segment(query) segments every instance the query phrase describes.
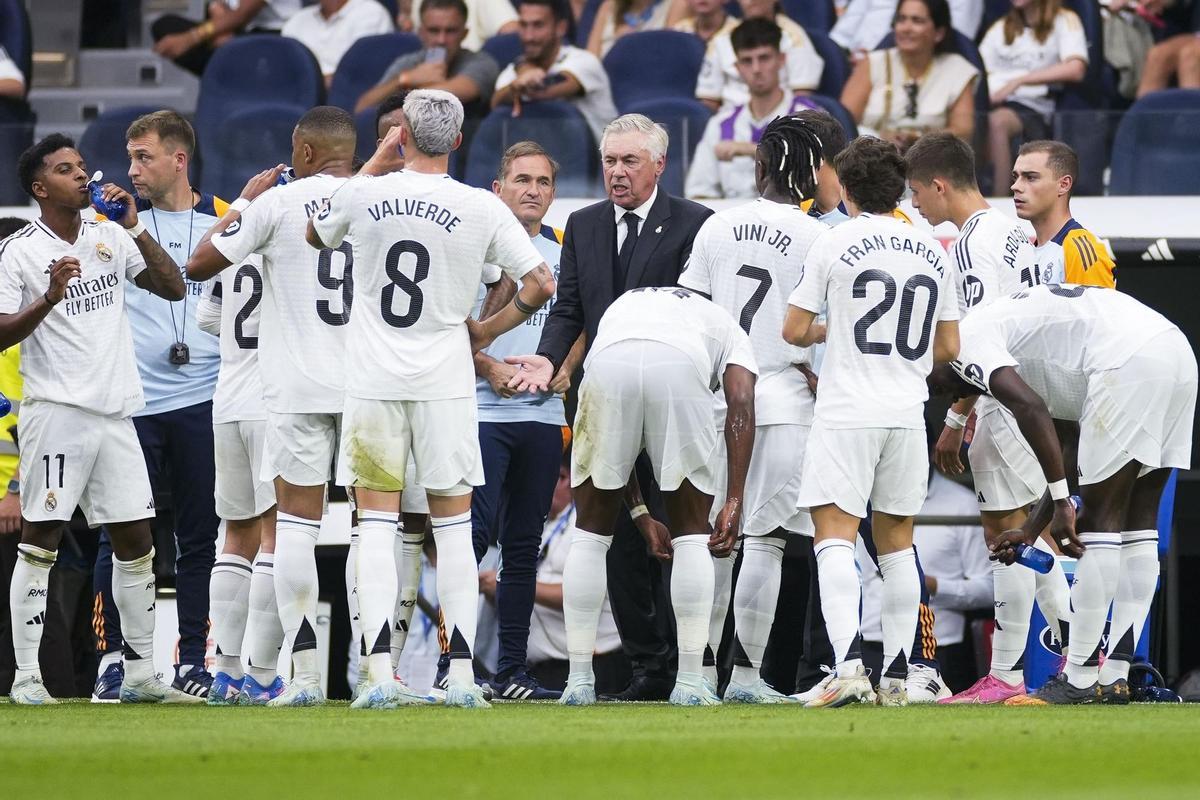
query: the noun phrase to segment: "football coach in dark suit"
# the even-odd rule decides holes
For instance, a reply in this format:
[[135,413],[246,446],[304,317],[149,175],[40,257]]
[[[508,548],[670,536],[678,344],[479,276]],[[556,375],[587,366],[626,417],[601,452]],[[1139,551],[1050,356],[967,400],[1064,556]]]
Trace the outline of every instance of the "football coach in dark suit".
[[[538,355],[550,360],[556,373],[582,332],[588,347],[594,341],[601,317],[616,298],[627,290],[643,287],[675,286],[687,262],[696,233],[712,211],[697,203],[670,196],[657,185],[666,163],[667,133],[642,114],[620,116],[606,127],[600,144],[605,187],[608,199],[574,212],[567,221],[560,264],[558,295],[539,342]],[[665,519],[652,473],[644,454],[635,469],[645,502],[628,494],[608,556],[608,587],[610,603],[634,676],[629,686],[613,700],[667,700],[674,683],[675,642],[667,590],[659,565],[647,553],[647,543],[662,555],[671,552],[665,528],[656,519]],[[630,517],[631,508],[640,512],[636,524]],[[644,514],[644,505],[650,506],[653,514]]]

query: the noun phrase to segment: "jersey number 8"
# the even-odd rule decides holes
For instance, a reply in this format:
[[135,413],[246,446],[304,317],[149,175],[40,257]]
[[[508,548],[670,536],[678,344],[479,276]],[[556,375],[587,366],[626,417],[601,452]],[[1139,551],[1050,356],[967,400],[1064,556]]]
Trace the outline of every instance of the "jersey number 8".
[[[401,240],[392,245],[386,254],[385,263],[386,273],[391,282],[382,288],[380,300],[381,313],[385,322],[396,328],[407,328],[415,324],[420,318],[423,308],[424,296],[419,284],[429,276],[430,256],[426,247],[420,243],[412,240]],[[408,311],[401,316],[393,310],[395,296],[397,288],[409,296]],[[400,270],[401,258],[407,254],[414,256],[415,266],[411,278]]]

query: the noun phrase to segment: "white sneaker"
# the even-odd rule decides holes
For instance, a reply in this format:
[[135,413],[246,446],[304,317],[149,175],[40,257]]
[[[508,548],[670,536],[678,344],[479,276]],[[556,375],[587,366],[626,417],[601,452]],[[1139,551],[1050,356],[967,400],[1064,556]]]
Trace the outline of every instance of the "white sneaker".
[[590,706],[598,703],[594,684],[581,680],[569,680],[558,702],[566,706]]
[[179,690],[162,680],[161,676],[152,675],[138,682],[131,678],[127,674],[121,686],[120,697],[120,703],[204,704],[205,698],[189,694]]
[[870,703],[875,701],[875,695],[865,669],[860,665],[853,675],[844,678],[834,675],[822,693],[805,704],[807,708],[834,708],[854,703]]
[[10,691],[9,702],[18,705],[40,705],[59,704],[58,700],[52,697],[45,688],[39,675],[35,674],[30,674],[14,683]]
[[902,707],[908,704],[907,694],[905,688],[905,681],[892,678],[883,678],[877,690],[875,698],[877,705],[889,707]]
[[703,679],[690,679],[682,678],[677,680],[668,701],[670,705],[693,706],[708,706],[721,704],[721,699],[709,687]]
[[403,684],[393,679],[366,688],[352,701],[351,708],[358,709],[392,709],[400,706],[421,705],[428,705],[434,702],[433,698],[416,693]]
[[266,703],[270,707],[302,707],[323,705],[326,700],[318,682],[305,682],[293,681],[280,695]]
[[722,700],[727,703],[756,704],[794,704],[800,702],[793,696],[785,695],[775,690],[761,678],[755,683],[750,685],[731,682],[727,686]]
[[479,686],[472,682],[466,685],[450,684],[446,691],[444,705],[451,707],[474,708],[491,708],[490,704],[486,699],[482,690]]
[[828,688],[831,682],[835,679],[836,675],[835,671],[825,666],[821,666],[822,671],[826,673],[825,677],[806,691],[789,695],[798,702],[805,704],[821,696]]
[[904,682],[908,704],[929,704],[951,696],[951,692],[937,670],[925,665],[915,665],[910,663],[907,678]]

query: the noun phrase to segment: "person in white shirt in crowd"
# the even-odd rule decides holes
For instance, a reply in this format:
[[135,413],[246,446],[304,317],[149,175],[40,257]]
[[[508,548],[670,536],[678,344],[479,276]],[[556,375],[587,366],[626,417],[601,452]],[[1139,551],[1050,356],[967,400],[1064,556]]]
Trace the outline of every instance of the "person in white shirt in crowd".
[[666,27],[672,0],[604,0],[597,10],[588,40],[587,49],[599,58],[603,58],[619,38],[627,34],[641,31],[660,30]]
[[[868,51],[875,50],[891,30],[898,3],[894,0],[851,0],[829,33],[830,38],[848,52],[855,63],[865,57]],[[984,0],[949,0],[951,23],[955,30],[972,40],[976,38],[983,16]]]
[[[777,0],[739,0],[743,20],[758,19],[773,20],[780,28],[783,35],[781,47],[787,59],[780,67],[780,84],[791,92],[815,92],[822,76],[825,62],[816,51],[804,28],[780,11]],[[749,100],[749,90],[737,69],[737,58],[730,37],[731,33],[720,32],[710,40],[697,82],[695,96],[715,112],[723,106],[745,103]]]
[[674,0],[667,22],[667,27],[679,31],[694,34],[707,44],[715,37],[722,34],[727,35],[742,21],[727,13],[723,0]]
[[320,0],[317,4],[303,8],[292,16],[284,25],[280,35],[296,39],[305,45],[317,57],[327,88],[343,55],[359,38],[392,32],[394,28],[390,13],[376,0]]
[[786,57],[780,49],[782,31],[773,21],[762,19],[750,19],[733,29],[731,40],[737,59],[737,72],[748,88],[750,96],[747,103],[724,107],[709,120],[689,167],[684,194],[690,198],[753,198],[759,196],[755,171],[755,154],[765,129],[775,118],[792,115],[803,109],[817,108],[805,95],[785,90],[780,83],[780,73]]
[[[497,35],[513,33],[518,31],[516,6],[508,0],[465,0],[469,18],[473,22],[461,46],[478,52],[487,40]],[[416,26],[415,21],[420,20],[424,5],[427,0],[400,0],[396,21],[398,28],[403,31],[411,31]]]
[[575,105],[586,119],[596,141],[600,140],[605,126],[617,116],[608,77],[599,59],[592,53],[564,42],[568,24],[562,0],[518,0],[519,29],[523,53],[516,62],[505,67],[498,78],[491,102],[493,108],[502,105],[512,105],[517,114],[521,103],[545,100],[562,100]]
[[207,4],[207,19],[200,23],[176,14],[163,14],[151,24],[151,34],[155,42],[154,49],[159,55],[173,61],[181,67],[200,76],[216,49],[239,33],[279,33],[288,19],[300,10],[303,0],[213,0]]
[[841,101],[856,121],[860,134],[875,135],[895,143],[904,151],[923,133],[935,130],[948,130],[964,140],[971,140],[975,125],[975,85],[980,72],[955,49],[947,0],[900,0],[891,26],[897,43],[889,49],[872,51],[857,63],[842,92]]
[[1078,83],[1084,79],[1088,64],[1087,41],[1081,20],[1075,12],[1062,6],[1062,0],[1012,0],[1009,12],[990,27],[978,48],[987,72],[992,109],[989,113],[989,153],[993,170],[993,195],[999,195],[1011,182],[1013,138],[1022,134],[1027,141],[1051,138],[1051,118],[1056,106],[1050,91],[1068,83]]

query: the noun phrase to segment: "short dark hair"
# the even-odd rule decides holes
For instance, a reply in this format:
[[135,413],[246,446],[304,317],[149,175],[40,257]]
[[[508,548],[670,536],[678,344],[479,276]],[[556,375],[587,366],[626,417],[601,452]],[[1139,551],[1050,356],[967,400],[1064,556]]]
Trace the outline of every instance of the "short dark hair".
[[1047,157],[1047,163],[1054,172],[1057,179],[1069,175],[1073,180],[1078,178],[1079,170],[1079,161],[1076,152],[1068,145],[1062,142],[1051,140],[1035,140],[1022,145],[1018,152],[1018,156],[1034,153],[1045,153]]
[[0,240],[6,238],[31,223],[29,219],[18,217],[0,217]]
[[935,178],[941,178],[957,189],[977,189],[974,152],[969,144],[950,132],[933,132],[920,137],[905,154],[907,179],[920,181],[927,184]]
[[567,12],[564,0],[516,0],[515,5],[518,11],[523,6],[527,5],[548,7],[551,11],[556,22],[568,19]]
[[18,175],[21,187],[30,197],[35,197],[32,187],[45,167],[44,158],[64,148],[77,149],[75,141],[70,137],[60,133],[52,133],[28,148],[19,156],[17,166]]
[[556,183],[559,165],[541,145],[533,141],[526,140],[515,143],[507,148],[501,158],[495,179],[500,182],[504,181],[514,160],[521,157],[540,156],[545,157],[550,166],[552,175],[552,183]]
[[861,136],[851,142],[834,160],[834,166],[845,193],[861,211],[879,214],[889,214],[895,209],[905,190],[906,169],[904,160],[896,144],[870,136]]
[[402,111],[404,100],[408,92],[397,92],[389,95],[380,103],[376,110],[374,130],[377,132],[381,121],[384,116],[398,110]]
[[805,109],[797,112],[794,116],[814,130],[822,145],[822,160],[832,165],[836,156],[845,149],[847,142],[846,131],[840,122],[826,111],[815,109]]
[[451,9],[459,11],[465,23],[468,19],[468,8],[463,0],[423,0],[420,11],[420,16],[429,10],[442,10]]
[[162,142],[172,141],[186,152],[189,159],[193,158],[196,147],[196,139],[193,127],[182,115],[173,110],[167,109],[147,114],[135,119],[126,132],[126,141],[144,136],[154,132]]
[[299,136],[306,139],[319,139],[329,145],[348,144],[352,152],[356,143],[356,129],[353,116],[347,110],[334,106],[317,106],[307,111],[297,122],[296,129]]
[[[951,23],[951,15],[948,0],[914,0],[925,5],[935,29],[942,29],[946,31],[942,40],[936,44],[934,50],[936,54],[958,52],[955,30]],[[899,14],[900,7],[908,0],[898,0],[896,7],[895,15]]]
[[733,29],[730,35],[730,40],[735,54],[742,51],[762,47],[771,47],[777,50],[781,49],[782,32],[780,27],[773,21],[759,18],[746,20]]

